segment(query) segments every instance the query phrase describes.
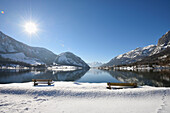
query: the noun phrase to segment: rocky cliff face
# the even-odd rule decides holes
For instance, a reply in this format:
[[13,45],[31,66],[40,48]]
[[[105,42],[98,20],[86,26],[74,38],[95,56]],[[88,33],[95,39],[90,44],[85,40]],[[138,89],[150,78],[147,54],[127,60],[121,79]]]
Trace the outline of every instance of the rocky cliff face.
[[170,43],[170,31],[169,31],[161,37],[158,41],[157,47],[158,46],[164,45],[165,46],[170,44],[169,41]]
[[169,47],[170,47],[170,31],[169,31],[159,39],[158,42],[157,46],[150,56],[152,55],[157,54],[161,52],[165,49]]

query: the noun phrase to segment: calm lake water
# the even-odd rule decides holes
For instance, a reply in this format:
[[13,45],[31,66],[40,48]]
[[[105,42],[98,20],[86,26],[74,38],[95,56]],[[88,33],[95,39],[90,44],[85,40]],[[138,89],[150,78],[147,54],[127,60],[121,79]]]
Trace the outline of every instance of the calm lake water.
[[62,72],[58,72],[46,70],[38,69],[40,70],[2,70],[1,68],[0,73],[0,82],[1,84],[10,83],[18,83],[29,82],[33,80],[31,79],[51,79],[55,81],[72,81],[81,82],[98,83],[115,82],[119,83],[120,82],[129,82],[127,83],[135,82],[139,84],[137,85],[145,85],[162,87],[170,87],[170,71],[158,71],[144,72],[146,71],[141,72],[123,71],[110,71],[94,69],[86,70],[81,70]]

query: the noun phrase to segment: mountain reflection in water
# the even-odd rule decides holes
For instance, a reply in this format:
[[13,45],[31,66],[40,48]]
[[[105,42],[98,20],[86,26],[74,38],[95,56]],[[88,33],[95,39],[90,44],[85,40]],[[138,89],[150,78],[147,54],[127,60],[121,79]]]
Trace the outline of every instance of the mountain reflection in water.
[[16,83],[29,82],[33,80],[31,79],[51,79],[55,81],[75,81],[81,78],[88,70],[89,69],[84,69],[72,71],[62,71],[58,72],[47,70],[43,69],[45,70],[0,70],[0,83]]
[[147,72],[143,71],[122,71],[106,70],[90,69],[88,72],[88,69],[79,70],[71,71],[61,71],[59,72],[48,70],[3,70],[1,68],[0,73],[0,83],[16,83],[29,82],[33,80],[31,79],[51,79],[55,81],[73,81],[80,82],[97,83],[116,82],[121,82],[134,83],[134,82],[138,84],[139,85],[145,85],[161,87],[170,87],[170,71],[151,71]]
[[160,87],[170,87],[170,70],[164,71],[155,71],[153,70],[148,72],[146,71],[107,71],[108,73],[118,80],[122,82],[133,83],[138,83],[138,85],[146,85]]

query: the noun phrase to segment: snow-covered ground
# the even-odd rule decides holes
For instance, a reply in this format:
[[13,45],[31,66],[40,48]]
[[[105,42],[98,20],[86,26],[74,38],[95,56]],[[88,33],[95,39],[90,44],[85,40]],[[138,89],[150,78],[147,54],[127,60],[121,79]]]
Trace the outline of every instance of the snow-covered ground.
[[28,83],[20,83],[4,84],[0,84],[0,113],[58,113],[170,113],[170,88],[160,88],[145,86],[137,88],[121,89],[114,89],[110,90],[106,89],[106,83],[87,83],[65,82],[57,82],[52,86],[43,85],[37,86],[33,86],[32,82]]

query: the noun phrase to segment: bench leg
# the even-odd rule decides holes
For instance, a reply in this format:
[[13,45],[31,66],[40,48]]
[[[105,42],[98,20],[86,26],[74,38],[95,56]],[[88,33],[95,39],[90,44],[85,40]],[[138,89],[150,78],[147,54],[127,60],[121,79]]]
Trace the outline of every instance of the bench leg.
[[111,87],[107,87],[107,89],[111,89]]
[[134,87],[135,88],[137,88],[136,84]]
[[34,83],[34,86],[38,85],[38,83]]
[[111,89],[111,86],[109,82],[107,89]]

